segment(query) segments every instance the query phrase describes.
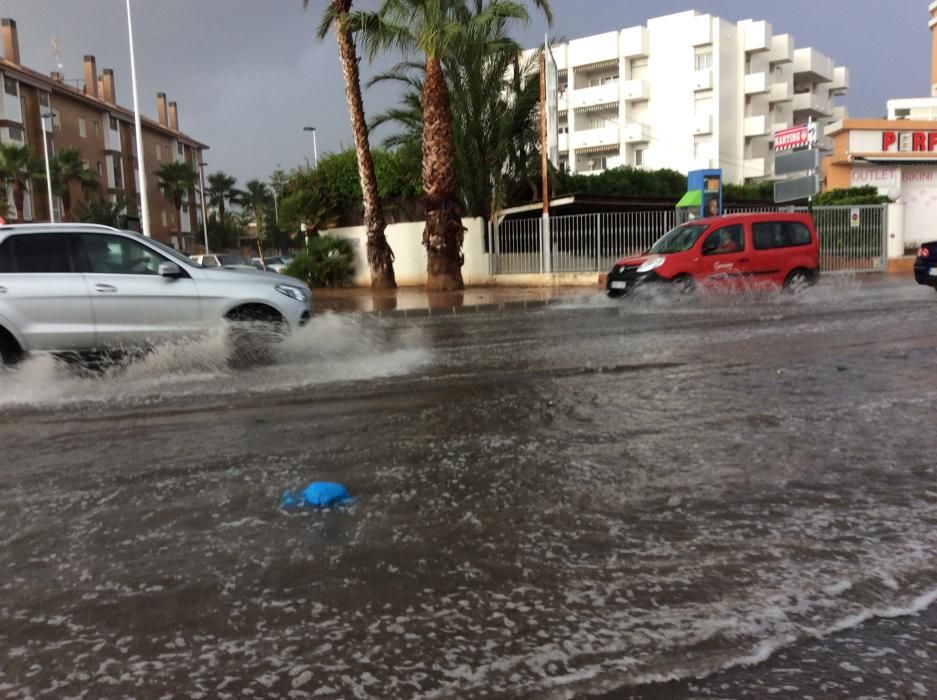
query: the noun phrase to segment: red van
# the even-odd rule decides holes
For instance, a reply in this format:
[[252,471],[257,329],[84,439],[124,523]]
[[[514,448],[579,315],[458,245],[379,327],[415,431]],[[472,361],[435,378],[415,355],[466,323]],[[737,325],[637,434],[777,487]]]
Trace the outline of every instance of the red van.
[[606,289],[609,296],[618,297],[640,284],[656,281],[692,288],[698,285],[737,288],[749,288],[769,284],[779,287],[794,287],[815,283],[819,276],[819,241],[812,217],[805,213],[762,213],[758,214],[736,214],[693,220],[674,228],[659,239],[644,255],[619,259],[607,275]]

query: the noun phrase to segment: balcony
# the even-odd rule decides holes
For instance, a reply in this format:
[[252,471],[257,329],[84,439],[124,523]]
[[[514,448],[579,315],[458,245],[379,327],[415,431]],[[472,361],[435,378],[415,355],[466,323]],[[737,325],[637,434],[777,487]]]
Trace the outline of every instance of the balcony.
[[625,101],[635,101],[648,100],[650,97],[650,85],[648,81],[644,80],[630,80],[621,83],[621,95]]
[[701,46],[713,43],[712,30],[712,19],[711,15],[706,14],[693,17],[691,21],[690,36],[690,43],[694,46]]
[[694,130],[694,134],[699,135],[712,133],[713,127],[713,118],[711,114],[700,114],[695,115],[693,124]]
[[769,92],[768,77],[766,72],[757,72],[744,76],[744,88],[745,94],[760,94]]
[[592,148],[602,146],[616,146],[620,143],[619,130],[616,126],[607,126],[605,127],[577,131],[572,135],[571,144],[574,149]]
[[748,21],[740,23],[740,28],[744,34],[744,46],[746,52],[752,53],[768,51],[772,45],[772,39],[769,25],[764,21]]
[[650,140],[651,129],[648,125],[636,122],[632,122],[625,125],[622,132],[622,141],[629,143],[646,142]]
[[844,95],[847,91],[849,86],[849,72],[846,66],[834,67],[834,74],[832,83],[829,86],[830,96]]
[[744,137],[755,137],[767,135],[767,118],[763,115],[759,116],[747,117],[744,121]]
[[568,101],[567,97],[568,93],[564,91],[561,95],[558,92],[557,99],[557,108],[558,112],[568,112]]
[[807,92],[793,95],[793,109],[795,116],[800,117],[826,118],[832,116],[833,110],[828,98],[822,98],[814,93]]
[[766,158],[750,158],[744,160],[743,167],[743,178],[761,178],[766,176]]
[[772,84],[770,89],[769,98],[770,103],[786,102],[792,100],[792,86],[790,81],[783,81]]
[[785,34],[772,37],[771,45],[768,56],[770,63],[791,63],[794,59],[794,43],[790,35]]
[[812,48],[804,48],[794,50],[794,72],[797,79],[801,81],[818,82],[831,82],[834,77],[833,60]]
[[644,57],[649,56],[649,33],[646,27],[638,26],[622,30],[620,37],[620,53],[625,59]]
[[711,90],[713,86],[713,74],[712,69],[695,70],[693,81],[693,91]]
[[611,83],[587,88],[577,89],[568,94],[569,104],[571,108],[576,109],[592,106],[606,104],[617,104],[619,100],[619,85],[617,81]]

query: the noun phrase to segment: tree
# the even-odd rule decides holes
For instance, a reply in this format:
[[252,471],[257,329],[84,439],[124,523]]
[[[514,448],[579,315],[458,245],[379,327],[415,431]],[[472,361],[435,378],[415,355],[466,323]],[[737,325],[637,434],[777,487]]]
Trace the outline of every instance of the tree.
[[0,145],[0,184],[4,189],[8,186],[12,187],[13,199],[17,220],[23,223],[24,215],[25,194],[31,181],[41,176],[44,172],[44,165],[36,159],[32,158],[26,145],[9,143]]
[[194,188],[198,180],[197,172],[186,162],[172,162],[163,165],[155,173],[164,195],[174,205],[181,230],[181,209],[184,197],[188,195]]
[[76,209],[77,220],[81,222],[101,224],[117,228],[120,222],[120,217],[126,205],[125,201],[120,198],[113,200],[98,196],[93,198],[86,198]]
[[[357,53],[353,33],[348,21],[352,0],[332,0],[323,16],[318,33],[319,41],[323,40],[330,28],[334,29],[338,47],[350,117],[353,130],[367,237],[367,254],[371,275],[371,288],[376,290],[397,288],[393,266],[394,256],[385,236],[386,222],[379,197],[374,164],[370,149],[368,127],[365,118],[360,82]],[[304,7],[308,6],[308,0],[304,0]]]
[[217,209],[219,221],[224,220],[226,202],[230,202],[237,197],[238,191],[235,186],[237,181],[233,176],[228,175],[222,171],[219,171],[208,175],[208,200],[210,205]]
[[72,183],[78,183],[86,198],[90,191],[99,189],[99,182],[96,175],[85,164],[82,160],[79,151],[74,148],[65,148],[55,154],[50,165],[53,192],[61,198],[63,210],[63,221],[72,221],[72,204],[71,187]]
[[[422,160],[423,200],[426,222],[422,241],[427,251],[427,288],[433,290],[463,289],[464,285],[461,273],[463,258],[461,251],[464,234],[459,203],[452,110],[444,65],[456,56],[456,49],[462,42],[481,41],[490,34],[493,23],[505,26],[508,20],[528,20],[529,16],[525,5],[511,0],[474,0],[474,11],[470,11],[463,0],[385,0],[378,11],[349,13],[348,27],[359,33],[370,59],[389,49],[399,49],[406,55],[421,55],[424,61],[422,104],[423,109]],[[547,0],[534,0],[536,5],[552,20]]]
[[321,190],[310,188],[296,190],[281,200],[280,211],[281,224],[296,239],[300,238],[301,232],[305,227],[306,235],[318,236],[320,231],[333,227],[337,223],[338,218],[334,202],[330,201]]
[[248,215],[256,224],[258,253],[262,259],[264,257],[265,223],[265,211],[272,201],[272,195],[266,184],[258,179],[252,179],[246,183],[246,188],[242,201]]

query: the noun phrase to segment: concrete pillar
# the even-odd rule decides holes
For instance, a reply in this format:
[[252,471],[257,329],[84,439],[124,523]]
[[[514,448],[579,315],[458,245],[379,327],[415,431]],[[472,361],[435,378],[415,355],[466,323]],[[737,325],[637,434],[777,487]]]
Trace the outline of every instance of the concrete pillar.
[[159,124],[165,127],[168,127],[168,109],[166,93],[160,91],[157,95],[157,104],[158,120]]
[[85,94],[94,97],[98,97],[98,76],[96,70],[96,58],[92,55],[84,55],[84,64]]
[[20,55],[18,39],[18,34],[15,20],[8,18],[4,18],[0,24],[2,30],[3,52],[5,60],[15,64],[20,64]]
[[904,217],[905,209],[905,204],[899,201],[887,205],[887,255],[889,259],[894,259],[903,257],[905,253]]

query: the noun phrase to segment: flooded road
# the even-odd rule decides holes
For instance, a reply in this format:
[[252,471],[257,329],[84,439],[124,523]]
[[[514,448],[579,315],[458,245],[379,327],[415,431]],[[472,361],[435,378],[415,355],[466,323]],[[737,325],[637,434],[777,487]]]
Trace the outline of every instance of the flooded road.
[[[87,376],[38,357],[0,378],[0,697],[104,697],[529,698],[642,697],[928,697],[937,694],[937,614],[937,466],[934,459],[934,407],[937,402],[937,294],[911,284],[865,284],[844,277],[797,295],[706,296],[685,302],[654,295],[614,302],[587,293],[543,309],[400,319],[335,314],[321,316],[286,343],[268,366],[230,370],[223,336],[163,349],[128,368]],[[354,504],[330,510],[286,513],[278,508],[280,493],[315,480],[341,481],[355,497]]]

